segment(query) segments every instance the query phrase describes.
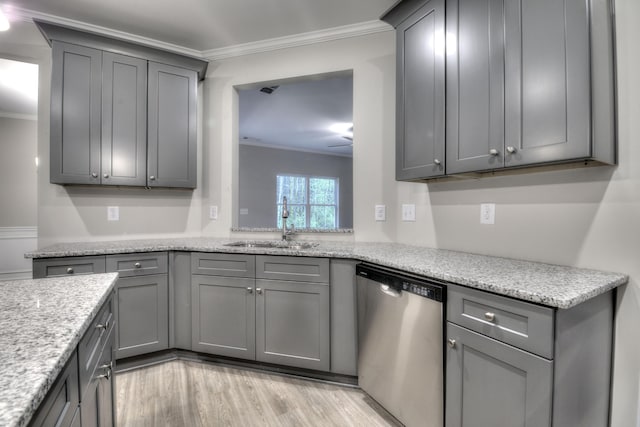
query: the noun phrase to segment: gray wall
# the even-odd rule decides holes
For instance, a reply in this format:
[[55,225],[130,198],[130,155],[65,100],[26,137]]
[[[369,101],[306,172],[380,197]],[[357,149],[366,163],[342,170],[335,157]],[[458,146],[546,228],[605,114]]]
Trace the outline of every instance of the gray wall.
[[33,120],[0,117],[0,201],[0,227],[12,227],[37,226],[37,173],[35,161],[37,150],[37,121]]
[[276,224],[275,212],[276,194],[276,175],[281,174],[307,175],[339,178],[339,216],[340,228],[353,228],[353,201],[353,177],[352,158],[348,157],[328,155],[240,144],[239,149],[239,208],[248,208],[248,215],[238,215],[238,227],[255,227],[274,228]]

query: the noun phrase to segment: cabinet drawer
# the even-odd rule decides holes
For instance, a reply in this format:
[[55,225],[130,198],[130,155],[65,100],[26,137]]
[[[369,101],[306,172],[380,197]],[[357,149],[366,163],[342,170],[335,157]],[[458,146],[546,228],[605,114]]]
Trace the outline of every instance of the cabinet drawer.
[[74,416],[76,412],[79,402],[78,381],[78,372],[77,365],[78,361],[77,352],[74,351],[65,368],[56,381],[41,404],[35,416],[29,424],[31,427],[68,426],[72,425]]
[[499,296],[476,290],[453,285],[449,285],[447,293],[447,319],[451,322],[517,347],[539,355],[549,359],[553,359],[554,319],[554,309],[539,306],[510,298]]
[[114,324],[114,300],[113,293],[101,308],[78,345],[79,379],[80,377],[80,393],[81,399],[85,390],[91,379],[94,370],[99,360],[101,350],[109,337]]
[[158,253],[145,253],[117,255],[109,255],[106,259],[106,272],[118,272],[120,277],[127,277],[167,273],[168,269],[168,256],[166,252]]
[[231,277],[242,277],[253,278],[255,275],[255,256],[251,255],[225,254],[213,253],[192,253],[191,258],[191,270],[193,274],[209,275]]
[[256,256],[256,278],[264,279],[294,281],[325,283],[329,283],[329,259],[325,258],[294,257],[284,256]]
[[33,278],[39,278],[52,277],[59,276],[85,274],[105,273],[105,256],[91,256],[89,257],[69,257],[65,258],[35,259],[33,262]]

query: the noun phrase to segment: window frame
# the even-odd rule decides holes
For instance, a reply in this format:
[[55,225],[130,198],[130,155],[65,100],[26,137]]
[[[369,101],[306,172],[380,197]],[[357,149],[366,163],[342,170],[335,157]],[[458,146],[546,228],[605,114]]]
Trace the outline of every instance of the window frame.
[[[339,177],[284,173],[276,173],[276,210],[277,214],[276,219],[276,228],[282,228],[281,221],[281,215],[283,205],[282,200],[278,200],[278,180],[280,177],[303,178],[305,179],[305,199],[306,203],[294,203],[288,200],[287,204],[290,212],[292,207],[297,206],[303,206],[305,209],[305,228],[313,228],[310,226],[311,216],[311,207],[319,206],[320,207],[326,206],[335,207],[335,223],[333,228],[324,228],[312,227],[324,230],[334,230],[339,229],[340,221],[339,215],[340,211],[339,198],[340,181]],[[310,190],[310,185],[311,179],[322,179],[333,180],[335,187],[334,196],[335,204],[321,204],[311,203]]]

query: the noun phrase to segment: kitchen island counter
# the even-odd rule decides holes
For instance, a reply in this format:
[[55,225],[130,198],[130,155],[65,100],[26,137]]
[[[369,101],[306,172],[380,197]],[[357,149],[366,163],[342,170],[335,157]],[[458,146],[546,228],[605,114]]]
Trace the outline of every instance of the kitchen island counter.
[[65,366],[100,308],[109,296],[118,277],[117,273],[63,277],[31,280],[0,281],[0,361],[0,426],[23,426],[28,424],[54,382]]
[[225,239],[194,237],[188,238],[132,240],[96,242],[60,243],[26,254],[28,258],[44,258],[166,251],[210,252],[322,257],[360,260],[418,275],[445,281],[556,308],[566,309],[627,283],[629,277],[624,274],[521,260],[482,255],[394,243],[318,241],[312,248],[299,248],[226,246],[239,239]]

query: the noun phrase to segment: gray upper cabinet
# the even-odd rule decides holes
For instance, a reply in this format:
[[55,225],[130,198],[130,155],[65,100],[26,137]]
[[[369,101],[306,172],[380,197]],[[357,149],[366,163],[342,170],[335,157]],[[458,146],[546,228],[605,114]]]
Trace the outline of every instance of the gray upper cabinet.
[[196,138],[197,72],[164,64],[149,62],[149,82],[148,127],[149,131],[148,148],[148,187],[171,187],[196,188],[197,142]]
[[142,186],[146,185],[147,123],[147,61],[127,56],[103,52],[102,77],[102,154],[101,158],[102,174],[102,184]]
[[201,60],[51,24],[35,21],[52,46],[51,129],[51,182],[59,184],[83,184],[191,188],[196,188],[197,138],[197,80],[204,78],[207,62]]
[[397,99],[396,124],[396,180],[410,180],[443,175],[445,171],[445,130],[444,125],[445,97],[444,20],[444,0],[430,0],[397,26],[397,80],[396,95]]
[[[433,0],[403,0],[381,18],[395,26],[397,31],[397,139],[396,175],[398,180],[414,180],[461,173],[576,161],[594,161],[605,164],[615,164],[617,160],[615,126],[615,99],[611,2],[604,0],[443,0],[441,4]],[[446,52],[446,81],[439,73]],[[445,101],[440,102],[446,87],[446,116],[440,113]],[[446,167],[434,168],[435,157],[444,166],[446,150]],[[445,20],[443,10],[446,6],[446,25],[439,23],[438,16]]]
[[102,52],[98,50],[61,42],[53,41],[52,46],[51,128],[51,146],[50,150],[51,162],[50,178],[52,183],[65,184],[100,184],[101,110],[101,86]]
[[503,0],[448,0],[446,7],[446,25],[449,46],[447,52],[446,146],[447,174],[501,168],[504,164],[504,32],[495,30],[503,26]]

